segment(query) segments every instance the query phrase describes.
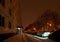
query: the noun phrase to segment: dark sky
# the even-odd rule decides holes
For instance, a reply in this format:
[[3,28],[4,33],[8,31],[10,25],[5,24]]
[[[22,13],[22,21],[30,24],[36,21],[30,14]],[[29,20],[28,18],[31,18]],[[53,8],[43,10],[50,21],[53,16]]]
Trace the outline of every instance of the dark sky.
[[34,22],[37,18],[38,17],[42,14],[48,9],[52,10],[53,11],[59,11],[59,8],[58,8],[60,5],[59,6],[60,2],[59,0],[22,0],[21,5],[21,9],[22,21],[23,26],[25,27]]

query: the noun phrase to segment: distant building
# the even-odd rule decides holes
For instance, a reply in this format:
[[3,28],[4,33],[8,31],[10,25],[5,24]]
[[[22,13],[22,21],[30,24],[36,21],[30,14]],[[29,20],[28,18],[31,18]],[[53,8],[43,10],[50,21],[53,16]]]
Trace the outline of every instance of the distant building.
[[0,34],[7,33],[12,33],[16,32],[16,29],[18,25],[22,25],[21,19],[21,15],[20,10],[21,12],[20,5],[20,0],[0,0]]

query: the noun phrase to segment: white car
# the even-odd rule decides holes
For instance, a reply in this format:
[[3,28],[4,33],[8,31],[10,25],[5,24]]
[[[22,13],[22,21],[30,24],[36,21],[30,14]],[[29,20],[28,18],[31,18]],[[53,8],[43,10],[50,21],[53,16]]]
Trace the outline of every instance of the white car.
[[44,32],[42,35],[42,37],[47,37],[52,33],[48,32]]

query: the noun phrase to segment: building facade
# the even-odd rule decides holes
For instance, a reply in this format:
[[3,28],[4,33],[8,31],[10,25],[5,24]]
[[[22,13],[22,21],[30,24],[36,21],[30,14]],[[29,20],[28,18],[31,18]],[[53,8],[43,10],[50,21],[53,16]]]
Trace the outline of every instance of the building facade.
[[0,0],[0,34],[7,33],[12,33],[16,32],[16,29],[18,25],[22,25],[21,18],[21,13],[20,0]]

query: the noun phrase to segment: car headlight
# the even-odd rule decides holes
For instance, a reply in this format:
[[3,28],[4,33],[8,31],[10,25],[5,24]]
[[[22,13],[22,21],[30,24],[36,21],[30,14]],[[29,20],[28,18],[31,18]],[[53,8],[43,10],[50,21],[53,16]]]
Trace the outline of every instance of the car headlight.
[[41,35],[44,37],[48,37],[51,33],[49,32],[45,32]]

